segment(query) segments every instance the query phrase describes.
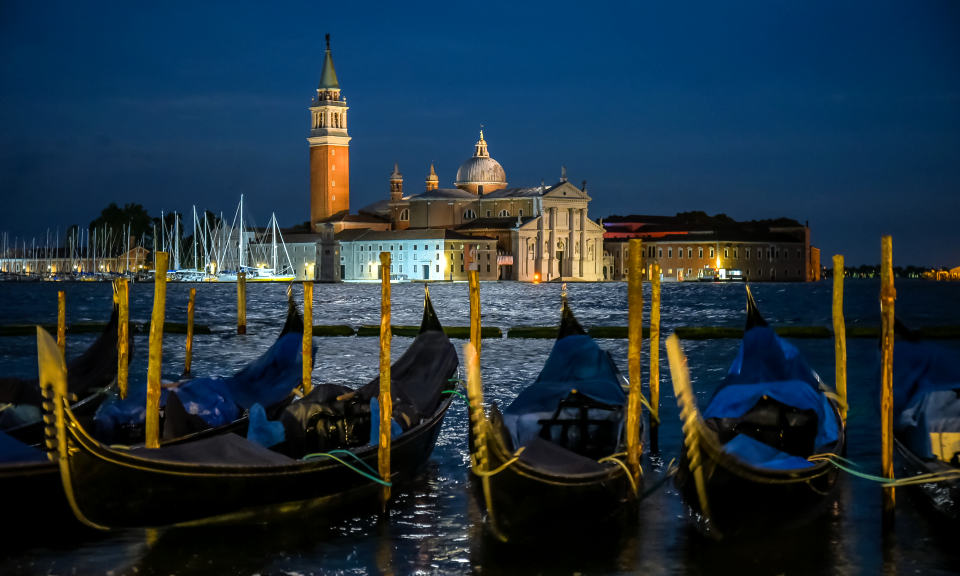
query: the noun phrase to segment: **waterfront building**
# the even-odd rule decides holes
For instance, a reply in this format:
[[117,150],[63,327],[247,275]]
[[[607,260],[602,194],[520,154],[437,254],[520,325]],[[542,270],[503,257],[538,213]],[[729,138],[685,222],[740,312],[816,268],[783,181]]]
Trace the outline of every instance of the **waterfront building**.
[[390,198],[363,209],[368,213],[389,219],[394,230],[449,229],[461,234],[495,239],[498,270],[495,278],[525,281],[576,280],[594,281],[602,278],[602,227],[588,218],[589,197],[585,184],[579,188],[569,182],[563,168],[560,181],[553,185],[508,188],[505,169],[489,154],[488,144],[481,131],[472,156],[459,167],[453,188],[440,188],[435,167],[431,164],[423,192],[405,195],[402,175],[396,165],[389,179]]
[[401,281],[458,281],[467,279],[467,272],[475,266],[481,280],[497,280],[497,256],[496,239],[487,237],[464,235],[449,229],[435,228],[397,231],[361,230],[345,230],[337,236],[340,247],[340,278],[345,281],[374,281],[381,278],[379,254],[388,251],[391,255],[390,279]]
[[810,227],[789,219],[737,222],[723,215],[710,217],[701,212],[689,212],[671,216],[651,216],[647,215],[613,216],[603,219],[604,235],[604,279],[625,280],[629,269],[629,240],[636,237],[643,240],[643,277],[649,279],[653,264],[659,264],[663,280],[679,280],[815,281],[820,279],[819,249],[810,245]]

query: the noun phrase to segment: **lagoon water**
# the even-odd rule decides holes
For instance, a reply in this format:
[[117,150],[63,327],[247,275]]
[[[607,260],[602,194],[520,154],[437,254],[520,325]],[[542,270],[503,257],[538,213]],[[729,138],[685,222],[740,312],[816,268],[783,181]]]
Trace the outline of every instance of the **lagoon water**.
[[[960,551],[957,528],[940,526],[919,510],[907,491],[898,491],[896,526],[885,535],[880,527],[881,488],[865,480],[842,476],[834,500],[823,518],[794,532],[768,534],[761,540],[713,542],[699,535],[687,520],[680,496],[669,482],[643,501],[637,520],[616,533],[597,536],[593,526],[576,526],[569,542],[517,546],[498,546],[484,533],[481,514],[468,493],[467,413],[461,400],[451,407],[429,466],[415,482],[395,491],[394,505],[386,522],[367,511],[342,516],[229,528],[132,530],[102,534],[83,531],[51,539],[43,534],[20,534],[13,545],[9,536],[17,530],[17,519],[5,517],[0,555],[0,574],[674,574],[960,574]],[[235,285],[168,284],[167,321],[185,322],[188,287],[197,287],[196,322],[209,325],[214,334],[195,336],[194,374],[227,376],[270,345],[283,324],[286,286],[248,284],[248,335],[234,334]],[[0,324],[56,323],[56,290],[67,290],[68,323],[107,320],[112,302],[109,283],[0,283]],[[879,472],[878,356],[876,339],[848,340],[850,405],[847,456],[871,474]],[[677,326],[743,326],[745,289],[740,284],[664,284],[661,332],[666,335]],[[553,341],[502,338],[484,340],[482,364],[486,400],[506,404],[538,374]],[[483,322],[488,326],[555,325],[559,319],[560,286],[485,282],[481,287]],[[831,282],[808,284],[756,284],[752,288],[764,316],[774,325],[831,325]],[[357,385],[377,375],[377,339],[360,337],[320,337],[313,380]],[[901,280],[898,284],[897,316],[911,326],[960,325],[960,285]],[[371,284],[315,285],[314,322],[318,324],[378,324],[379,285]],[[570,303],[584,326],[626,325],[626,285],[621,283],[569,284]],[[736,353],[739,340],[684,341],[695,389],[702,407]],[[661,351],[661,458],[643,461],[648,487],[661,476],[665,461],[680,455],[682,439],[665,353]],[[852,279],[846,286],[846,325],[879,326],[878,281]],[[0,339],[0,375],[30,376],[36,373],[34,337],[7,337]],[[443,324],[468,325],[467,284],[431,284],[431,296]],[[422,284],[393,285],[393,324],[418,324],[422,308]],[[827,382],[833,382],[833,339],[801,339],[794,342]],[[164,373],[173,377],[183,369],[183,335],[167,335],[164,340]],[[132,285],[131,311],[134,321],[146,321],[151,313],[152,283]],[[146,381],[146,338],[136,335],[131,382]],[[600,340],[620,366],[626,374],[626,340]],[[96,336],[91,334],[68,335],[67,357],[79,354]],[[396,336],[392,351],[395,359],[413,340]],[[941,343],[960,354],[960,340]],[[644,343],[643,367],[646,376],[648,345]],[[303,289],[293,286],[299,301]]]

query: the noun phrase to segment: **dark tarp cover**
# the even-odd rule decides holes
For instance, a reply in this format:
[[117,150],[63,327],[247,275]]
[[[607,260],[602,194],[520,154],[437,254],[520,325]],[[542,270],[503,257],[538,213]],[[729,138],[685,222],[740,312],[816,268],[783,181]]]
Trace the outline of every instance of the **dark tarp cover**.
[[[817,416],[817,431],[815,443],[817,447],[826,447],[839,441],[839,423],[828,398],[820,390],[821,380],[793,345],[777,336],[773,329],[767,326],[755,326],[746,331],[738,353],[723,382],[716,390],[704,414],[704,418],[736,418],[744,416],[765,396],[800,410],[814,410]],[[755,466],[761,466],[766,462],[777,459],[774,454],[754,449],[747,440],[740,440],[728,450]],[[780,463],[776,467],[782,466],[785,459],[779,459]],[[778,452],[774,447],[769,449]]]
[[[281,416],[286,444],[285,452],[292,455],[365,445],[370,442],[373,429],[378,426],[378,416],[371,412],[371,404],[379,394],[379,375],[370,382],[356,390],[336,384],[317,384],[307,396],[285,408]],[[403,432],[436,413],[442,399],[442,391],[453,387],[448,380],[456,373],[458,358],[454,347],[442,330],[428,330],[419,334],[403,354],[391,367],[391,394],[393,402],[393,421]],[[395,427],[392,434],[398,433]]]
[[[211,427],[223,425],[235,420],[255,403],[265,406],[272,406],[284,400],[300,382],[302,375],[301,355],[302,335],[295,333],[287,333],[277,339],[267,351],[231,377],[221,378],[195,378],[182,383],[174,389],[164,388],[161,393],[161,406],[165,406],[168,394],[175,393],[187,412],[200,417]],[[99,407],[94,418],[96,434],[101,441],[110,442],[116,429],[143,423],[145,416],[146,387],[144,382],[141,386],[131,386],[126,399],[122,399],[115,393]]]
[[560,402],[569,396],[573,390],[603,404],[623,407],[626,401],[626,395],[622,387],[620,374],[608,353],[600,348],[592,338],[586,335],[575,334],[558,339],[536,381],[520,393],[516,399],[503,412],[504,424],[510,432],[515,447],[524,446],[540,434],[539,420],[552,416]]
[[920,458],[935,459],[931,444],[930,433],[960,432],[960,364],[956,355],[942,347],[926,342],[916,342],[898,339],[894,347],[894,397],[895,429],[898,437]]
[[291,458],[272,451],[235,434],[227,433],[180,444],[175,444],[154,449],[144,448],[136,448],[130,451],[130,454],[145,458],[188,463],[235,465],[283,465],[295,462]]

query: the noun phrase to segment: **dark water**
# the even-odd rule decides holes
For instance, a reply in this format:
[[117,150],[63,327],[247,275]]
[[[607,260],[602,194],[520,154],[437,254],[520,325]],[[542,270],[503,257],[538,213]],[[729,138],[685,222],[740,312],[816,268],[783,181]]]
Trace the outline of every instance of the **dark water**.
[[[960,574],[960,548],[956,528],[939,526],[921,513],[907,492],[900,490],[894,531],[884,536],[880,519],[881,490],[868,481],[843,476],[827,513],[816,522],[792,533],[771,534],[760,540],[714,543],[699,536],[686,520],[683,502],[669,483],[645,500],[635,523],[613,534],[599,534],[592,526],[577,526],[570,542],[504,547],[489,541],[482,528],[480,514],[468,494],[467,416],[462,402],[451,408],[429,467],[417,481],[398,492],[388,522],[367,511],[335,519],[315,518],[265,525],[209,529],[132,530],[105,534],[75,533],[50,538],[43,534],[20,533],[15,546],[8,543],[17,520],[4,517],[6,544],[0,547],[0,574],[460,574],[464,573],[507,574],[716,574]],[[215,334],[195,338],[194,373],[208,375],[229,374],[270,345],[283,322],[285,286],[248,285],[248,335],[234,335],[234,285],[199,285],[196,322],[210,325]],[[111,305],[109,284],[26,284],[0,283],[0,324],[56,321],[56,289],[66,289],[69,322],[106,320]],[[874,340],[848,340],[850,405],[847,455],[869,472],[878,473],[880,440],[877,410],[877,345]],[[742,326],[744,302],[743,285],[666,284],[663,289],[662,322],[665,335],[675,326],[708,325]],[[484,325],[502,327],[556,324],[559,314],[559,286],[503,283],[481,285]],[[504,404],[536,376],[553,342],[546,340],[484,340],[483,371],[486,398]],[[772,324],[831,325],[831,285],[823,284],[760,284],[752,287],[762,310]],[[358,384],[377,375],[377,338],[320,338],[314,381]],[[960,285],[902,281],[898,285],[897,315],[911,326],[960,325]],[[377,324],[379,311],[379,285],[316,285],[314,311],[316,323]],[[583,325],[626,325],[626,288],[624,284],[574,284],[569,287],[570,301]],[[736,340],[684,341],[695,386],[702,403],[723,376],[739,345]],[[682,439],[666,361],[662,351],[660,448],[665,461],[680,454]],[[846,291],[847,325],[879,325],[877,282],[848,281]],[[29,337],[0,338],[0,375],[25,375],[36,373],[35,340]],[[441,321],[448,325],[468,324],[466,284],[431,285],[431,293]],[[394,285],[394,324],[419,324],[422,286]],[[833,381],[833,340],[794,340],[827,382]],[[169,335],[164,340],[165,374],[176,375],[183,369],[183,336]],[[167,321],[185,321],[188,286],[171,284],[168,293]],[[133,285],[132,317],[140,322],[149,318],[153,286]],[[146,372],[146,339],[139,335],[130,379],[143,382]],[[622,368],[626,373],[626,341],[602,340]],[[95,335],[68,336],[68,356],[80,353]],[[648,486],[658,479],[663,461],[644,461]],[[395,337],[392,351],[396,358],[412,339]],[[960,342],[943,343],[960,353]]]

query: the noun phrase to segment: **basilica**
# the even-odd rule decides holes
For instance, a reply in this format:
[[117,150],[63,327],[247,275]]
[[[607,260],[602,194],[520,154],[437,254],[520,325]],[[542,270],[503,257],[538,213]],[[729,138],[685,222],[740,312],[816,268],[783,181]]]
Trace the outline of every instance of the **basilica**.
[[[394,264],[390,275],[400,280],[463,280],[472,266],[480,272],[481,279],[533,281],[595,281],[603,278],[603,228],[588,217],[589,196],[584,182],[579,188],[567,180],[565,168],[556,184],[527,187],[508,187],[506,171],[490,154],[482,129],[471,154],[458,169],[452,188],[440,187],[440,180],[432,164],[421,190],[405,190],[403,175],[396,164],[389,178],[389,196],[351,215],[349,203],[349,136],[347,128],[347,108],[333,65],[328,36],[326,53],[317,94],[311,106],[311,131],[309,136],[311,191],[311,225],[315,233],[333,233],[338,243],[339,273],[328,277],[346,280],[369,280],[381,276],[374,253],[390,250]],[[416,255],[416,265],[409,259]]]

